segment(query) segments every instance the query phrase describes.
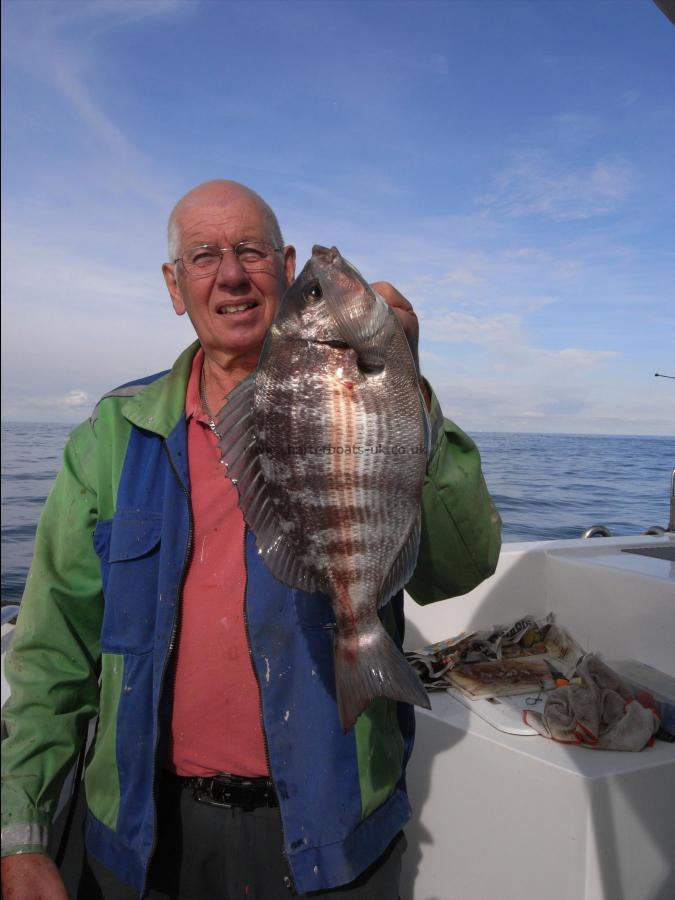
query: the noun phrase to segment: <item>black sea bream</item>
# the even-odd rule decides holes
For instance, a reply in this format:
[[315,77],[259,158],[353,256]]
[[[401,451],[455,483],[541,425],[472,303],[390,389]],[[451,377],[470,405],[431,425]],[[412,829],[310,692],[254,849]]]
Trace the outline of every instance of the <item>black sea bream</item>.
[[425,689],[380,622],[378,611],[409,579],[416,563],[420,534],[421,495],[428,454],[429,426],[414,361],[401,325],[387,304],[337,250],[315,246],[310,261],[286,292],[264,344],[256,371],[232,391],[217,421],[222,457],[240,496],[240,505],[265,563],[274,576],[289,586],[329,594],[336,618],[335,673],[338,709],[345,732],[378,695],[429,707]]

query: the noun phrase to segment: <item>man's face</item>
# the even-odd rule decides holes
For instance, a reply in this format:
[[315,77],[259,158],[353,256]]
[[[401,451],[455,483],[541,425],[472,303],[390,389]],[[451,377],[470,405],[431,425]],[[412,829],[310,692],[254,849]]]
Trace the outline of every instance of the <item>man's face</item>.
[[[293,247],[285,247],[283,251],[273,253],[263,271],[246,272],[233,252],[225,252],[218,270],[207,275],[187,271],[181,261],[164,264],[163,271],[175,311],[179,315],[187,314],[207,354],[234,359],[257,356],[274,317],[281,297],[294,275],[295,253]],[[203,201],[192,202],[179,212],[177,219],[179,243],[176,256],[181,256],[189,248],[203,243],[223,248],[232,248],[243,241],[261,241],[275,247],[276,243],[263,209],[253,198],[243,192],[215,192],[206,193]]]

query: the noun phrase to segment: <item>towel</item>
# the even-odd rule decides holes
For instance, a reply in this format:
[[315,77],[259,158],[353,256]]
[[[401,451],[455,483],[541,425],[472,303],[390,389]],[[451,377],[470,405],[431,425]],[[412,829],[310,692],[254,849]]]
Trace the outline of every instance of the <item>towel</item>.
[[653,736],[659,729],[659,718],[655,711],[642,706],[622,679],[595,654],[589,653],[582,658],[570,683],[550,692],[542,713],[529,710],[523,710],[523,720],[541,735],[563,743],[581,744],[597,749],[638,751],[653,742]]

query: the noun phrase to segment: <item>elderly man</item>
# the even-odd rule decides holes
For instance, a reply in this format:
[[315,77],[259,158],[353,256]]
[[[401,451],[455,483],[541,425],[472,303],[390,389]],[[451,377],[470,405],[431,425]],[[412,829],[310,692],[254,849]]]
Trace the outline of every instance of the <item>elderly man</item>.
[[[345,735],[339,727],[335,702],[329,691],[306,691],[315,665],[302,630],[316,628],[312,597],[279,584],[262,565],[239,510],[236,489],[222,474],[212,418],[234,386],[253,370],[283,292],[294,277],[295,250],[284,243],[275,215],[256,193],[232,181],[212,181],[196,187],[176,205],[169,222],[170,259],[162,268],[175,313],[189,316],[198,338],[166,373],[134,381],[107,394],[68,441],[61,470],[41,518],[34,557],[7,668],[13,694],[5,712],[9,736],[3,745],[3,886],[6,897],[63,898],[66,893],[47,851],[50,823],[63,780],[83,743],[91,717],[100,717],[85,769],[87,864],[80,891],[82,897],[281,898],[328,893],[333,898],[396,900],[408,809],[404,773],[414,737],[412,708],[386,700],[372,704]],[[444,419],[426,382],[422,382],[435,431],[423,496],[423,526],[418,566],[407,589],[422,604],[466,592],[494,571],[500,543],[500,522],[485,488],[476,447],[456,426]],[[265,658],[280,648],[289,673],[283,703],[298,714],[292,741],[281,742],[277,725],[282,713],[264,693]],[[410,303],[389,284],[376,286],[400,318],[416,359],[418,323]],[[393,597],[384,619],[398,640],[402,632],[402,596]],[[322,665],[333,666],[329,635]]]

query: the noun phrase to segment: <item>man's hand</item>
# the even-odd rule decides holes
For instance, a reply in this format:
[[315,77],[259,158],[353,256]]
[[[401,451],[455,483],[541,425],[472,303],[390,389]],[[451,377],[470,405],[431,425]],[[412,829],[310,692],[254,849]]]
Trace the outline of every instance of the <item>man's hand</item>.
[[387,282],[375,282],[370,285],[388,304],[397,316],[402,326],[411,350],[420,382],[420,386],[428,409],[430,407],[431,399],[426,384],[421,378],[418,352],[419,330],[419,322],[416,314],[410,302],[392,285]]
[[2,900],[68,900],[67,892],[56,866],[48,855],[40,853],[28,853],[2,857]]
[[410,302],[390,283],[379,281],[369,285],[387,302],[399,319],[407,338],[415,363],[419,374],[418,342],[419,338],[419,324],[417,316]]

